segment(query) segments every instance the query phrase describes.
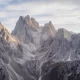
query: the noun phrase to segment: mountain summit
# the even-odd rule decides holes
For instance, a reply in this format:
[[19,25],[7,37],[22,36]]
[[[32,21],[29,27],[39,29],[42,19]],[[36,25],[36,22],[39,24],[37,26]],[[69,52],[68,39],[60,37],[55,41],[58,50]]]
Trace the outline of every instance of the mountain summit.
[[12,32],[12,35],[15,35],[22,43],[26,43],[33,42],[32,32],[33,33],[34,32],[35,33],[39,27],[39,25],[37,21],[33,18],[29,18],[31,17],[28,15],[25,17],[20,16],[20,17],[16,24],[15,28]]
[[[0,80],[37,80],[54,80],[52,79],[59,80],[79,80],[80,78],[80,41],[80,34],[76,34],[71,32],[67,30],[62,28],[57,30],[55,28],[51,21],[47,23],[46,23],[42,28],[36,20],[28,15],[26,17],[20,16],[19,19],[16,24],[15,28],[12,32],[12,36],[5,27],[0,23]],[[20,42],[17,44],[14,43],[18,40]]]
[[45,24],[42,30],[42,35],[43,33],[42,37],[43,35],[44,39],[49,39],[47,38],[51,36],[54,37],[56,32],[55,28],[52,23],[51,20],[50,22]]
[[56,32],[56,31],[51,21],[48,23],[47,23],[42,27],[40,27],[38,22],[32,17],[31,17],[28,15],[25,17],[20,16],[19,20],[17,22],[15,28],[12,32],[12,36],[13,35],[18,38],[21,42],[22,43],[27,44],[31,43],[32,44],[37,48],[40,46],[43,41],[49,39],[47,38],[51,36],[54,37]]
[[0,25],[0,38],[2,38],[8,42],[19,42],[18,39],[17,39],[11,35],[8,31],[2,24],[1,22]]

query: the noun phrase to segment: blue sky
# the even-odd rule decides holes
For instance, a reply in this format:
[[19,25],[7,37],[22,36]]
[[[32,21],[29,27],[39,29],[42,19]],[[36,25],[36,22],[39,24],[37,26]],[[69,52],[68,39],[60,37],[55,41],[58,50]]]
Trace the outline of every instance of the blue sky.
[[52,22],[56,29],[60,28],[64,28],[70,30],[68,31],[80,32],[80,0],[0,0],[0,23],[1,21],[3,25],[11,32],[14,28],[19,17],[20,16],[25,16],[30,15],[30,16],[35,18],[40,24],[40,25],[44,25],[46,23],[50,21],[52,21]]

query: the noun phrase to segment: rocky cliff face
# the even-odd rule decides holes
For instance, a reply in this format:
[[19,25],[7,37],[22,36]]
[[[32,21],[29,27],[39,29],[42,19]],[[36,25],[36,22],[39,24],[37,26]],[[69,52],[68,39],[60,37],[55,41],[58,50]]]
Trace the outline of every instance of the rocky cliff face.
[[[49,71],[52,71],[51,69],[53,64],[54,64],[53,68],[55,65],[55,63],[61,62],[65,62],[65,65],[67,61],[70,62],[68,61],[74,62],[76,60],[80,60],[80,53],[79,55],[80,49],[80,45],[79,47],[80,39],[80,34],[73,34],[69,32],[68,34],[70,34],[70,36],[65,38],[64,36],[64,33],[68,33],[66,32],[65,31],[62,35],[62,32],[61,34],[58,32],[55,33],[59,36],[55,36],[54,38],[50,38],[46,41],[45,41],[41,47],[37,52],[38,54],[37,53],[36,57],[39,61],[40,63],[38,67],[40,67],[37,69],[40,69],[40,73],[41,77],[38,79],[42,80],[47,80],[47,79],[47,75],[45,78],[46,79],[42,79],[42,77],[45,77],[44,76],[48,74],[48,75],[51,75],[47,73],[51,72]],[[64,80],[67,79],[65,80],[70,80],[68,78],[66,79],[67,75],[65,73],[64,75],[65,76],[60,79],[60,76],[59,79],[58,78],[58,77],[60,74],[56,73],[58,76],[56,78],[55,77],[54,75],[55,74],[51,74],[53,76],[54,76],[52,79],[50,77],[48,80],[52,80],[53,78],[56,80]],[[74,79],[76,80],[80,77],[76,78]],[[54,73],[56,72],[54,71],[55,69],[53,71]],[[77,65],[76,62],[75,65]],[[59,67],[60,66],[56,67],[59,68]],[[62,74],[60,75],[63,75],[63,72]],[[73,77],[72,80],[74,80]],[[73,67],[75,68],[74,65]]]
[[[27,19],[26,24],[26,26],[24,26],[27,28],[26,33],[31,34],[29,36],[31,35],[32,36],[32,40],[34,41],[32,41],[28,38],[29,42],[26,44],[27,46],[30,42],[32,45],[36,45],[35,47],[36,49],[31,52],[32,53],[36,54],[35,55],[34,60],[34,65],[31,60],[31,64],[29,64],[29,66],[34,66],[32,67],[31,68],[27,67],[27,64],[28,66],[27,61],[26,64],[27,70],[29,70],[29,71],[35,78],[36,79],[42,80],[42,77],[44,77],[44,75],[48,74],[51,70],[51,65],[52,65],[58,62],[62,62],[71,61],[80,60],[79,55],[79,43],[80,39],[79,34],[75,34],[71,32],[69,32],[69,31],[62,28],[57,30],[57,32],[51,22],[45,24],[43,28],[42,26],[41,30],[39,24],[36,26],[36,24],[34,28],[34,26],[31,26],[32,20],[28,15],[27,18],[25,19],[24,17],[23,20],[21,22],[25,22],[26,19]],[[16,27],[19,27],[19,26],[16,25],[15,29],[14,30],[12,33],[14,36],[14,32],[16,31],[17,32],[19,30],[20,28],[17,29],[17,31],[16,30]],[[18,35],[15,34],[18,37],[20,37],[20,34]],[[20,41],[24,43],[25,43],[24,40]],[[34,67],[34,70],[31,71],[30,69],[32,69]],[[33,18],[34,22],[36,21]],[[25,24],[26,23],[22,23],[24,24],[22,26]],[[33,28],[36,30],[31,29]],[[28,37],[28,36],[27,34],[26,37]],[[26,32],[24,31],[23,31],[24,33]],[[24,37],[25,37],[25,35],[23,35]],[[39,47],[37,46],[39,45],[40,45]],[[36,46],[38,47],[38,48],[37,49]],[[35,74],[35,75],[33,74],[34,72]],[[21,27],[22,28],[23,28],[25,27]],[[18,22],[17,24],[19,24]],[[24,39],[26,38],[24,38],[22,38]],[[29,33],[28,32],[29,30]],[[22,36],[22,33],[21,34]],[[78,44],[75,44],[76,43]]]
[[60,38],[62,38],[62,37],[70,41],[71,39],[71,35],[72,37],[73,32],[71,32],[63,28],[59,29],[58,30],[56,33],[56,36]]
[[[0,34],[0,80],[26,80],[26,79],[30,80],[34,80],[34,77],[28,72],[27,67],[25,67],[27,62],[28,65],[30,61],[31,62],[32,62],[34,58],[34,55],[31,54],[31,50],[28,49],[29,46],[22,45],[18,40],[19,39],[17,39],[10,34],[7,29],[2,26],[2,24],[0,24],[0,31],[1,29]],[[9,37],[7,40],[7,35]]]
[[79,80],[80,78],[79,76],[80,72],[79,68],[80,58],[80,34],[76,34],[62,28],[58,30],[55,30],[55,28],[52,23],[52,22],[47,23],[42,27],[40,27],[38,22],[33,18],[32,19],[29,15],[25,17],[23,17],[21,16],[17,22],[15,28],[12,32],[12,36],[0,23],[0,66],[0,80],[37,80],[54,80],[52,79],[59,80]]
[[47,40],[50,36],[54,37],[56,32],[56,31],[51,21],[50,22],[45,24],[42,30],[42,36],[43,40]]
[[19,42],[19,40],[10,34],[6,28],[0,23],[0,37],[7,41],[8,42]]
[[16,24],[16,26],[14,30],[12,31],[12,35],[16,36],[21,42],[25,44],[26,42],[26,44],[30,44],[30,43],[34,45],[36,48],[40,47],[41,43],[45,40],[47,40],[49,36],[55,36],[55,33],[56,31],[52,23],[50,22],[44,25],[45,26],[41,28],[39,25],[39,24],[35,19],[31,17],[31,19],[29,15],[26,16],[28,17],[23,17],[21,16]]
[[37,36],[34,36],[38,33],[39,35],[38,31],[39,25],[37,21],[33,18],[29,18],[31,17],[28,15],[25,17],[20,16],[19,20],[17,21],[15,29],[12,31],[12,35],[15,35],[22,43],[26,43],[26,44],[30,43],[34,43],[34,38]]
[[45,76],[41,79],[44,80],[79,80],[80,78],[80,61],[73,61],[71,62],[61,62],[57,63],[54,65],[52,65],[52,69],[51,70],[48,74],[44,75]]

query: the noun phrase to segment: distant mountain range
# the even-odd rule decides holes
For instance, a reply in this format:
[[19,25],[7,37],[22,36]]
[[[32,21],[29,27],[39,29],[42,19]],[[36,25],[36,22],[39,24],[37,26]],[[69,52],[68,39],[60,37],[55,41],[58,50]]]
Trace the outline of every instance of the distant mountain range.
[[26,17],[20,16],[18,21],[17,22],[15,27],[11,34],[8,31],[0,22],[0,80],[80,80],[80,34],[77,34],[73,32],[71,32],[63,28],[61,28],[57,30],[55,28],[51,21],[50,22],[45,24],[44,26],[40,26],[39,24],[34,18],[27,15]]

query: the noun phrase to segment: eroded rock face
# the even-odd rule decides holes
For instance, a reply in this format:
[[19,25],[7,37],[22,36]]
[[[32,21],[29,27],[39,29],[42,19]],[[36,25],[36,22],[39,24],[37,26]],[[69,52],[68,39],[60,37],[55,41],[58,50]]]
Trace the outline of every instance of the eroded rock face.
[[33,40],[33,36],[31,35],[34,35],[37,31],[38,27],[39,29],[39,24],[38,23],[34,18],[30,18],[30,16],[28,15],[25,17],[20,16],[19,20],[17,21],[15,29],[12,31],[12,35],[15,35],[21,42],[26,43],[33,42],[31,43],[35,42]]
[[80,61],[73,61],[69,62],[60,62],[53,65],[52,64],[52,69],[51,70],[48,74],[44,75],[45,76],[41,79],[44,80],[79,80],[80,78]]
[[59,38],[63,38],[62,37],[70,41],[71,41],[71,37],[73,33],[74,32],[71,32],[63,28],[62,28],[58,29],[58,31],[56,32],[56,36]]
[[37,53],[36,57],[39,61],[40,63],[38,67],[40,67],[37,69],[40,69],[40,75],[39,79],[41,80],[41,77],[47,74],[48,74],[51,69],[51,66],[56,63],[59,62],[65,62],[65,65],[67,61],[71,61],[80,60],[80,53],[79,55],[80,49],[80,43],[79,45],[80,41],[80,35],[78,34],[72,34],[69,36],[70,38],[70,40],[68,40],[69,38],[66,37],[66,39],[63,35],[61,36],[55,36],[53,39],[52,37],[48,39],[45,41],[44,42],[37,52],[38,54]]
[[32,44],[37,48],[39,48],[40,47],[42,42],[45,40],[47,40],[50,36],[54,37],[55,35],[56,30],[55,29],[52,23],[52,22],[47,23],[44,25],[45,26],[41,28],[36,20],[28,15],[26,17],[22,17],[22,15],[17,22],[15,28],[12,32],[12,35],[16,36],[22,43],[27,44],[31,43]]
[[0,80],[9,80],[9,75],[4,65],[0,62]]
[[[50,22],[44,25],[44,27],[40,27],[37,21],[33,18],[32,19],[29,15],[25,17],[23,17],[21,16],[18,21],[17,20],[16,26],[12,33],[14,36],[18,38],[19,42],[17,42],[15,38],[13,40],[13,36],[9,33],[8,33],[7,29],[4,29],[1,25],[1,29],[0,36],[1,34],[0,41],[0,57],[1,63],[4,67],[3,71],[2,72],[7,76],[6,80],[42,80],[54,80],[52,79],[59,80],[78,80],[79,76],[77,75],[80,73],[76,71],[79,71],[79,61],[74,61],[76,60],[80,60],[80,34],[73,34],[73,33],[68,31],[64,29],[59,29],[57,32],[55,29],[52,23],[53,22]],[[7,38],[8,35],[11,38]],[[5,36],[4,34],[5,32]],[[5,71],[7,72],[4,72]],[[71,72],[73,73],[70,73]],[[76,72],[78,73],[75,73]],[[9,75],[6,75],[7,74]]]
[[[69,32],[69,31],[62,28],[57,31],[55,29],[51,22],[50,22],[46,24],[45,24],[43,28],[40,28],[39,24],[38,23],[34,18],[30,18],[30,16],[26,16],[28,17],[20,17],[13,32],[11,33],[14,35],[22,42],[24,43],[22,44],[26,43],[25,48],[23,45],[24,49],[23,47],[24,50],[22,51],[26,51],[27,55],[28,53],[30,54],[28,55],[26,56],[30,56],[29,55],[31,55],[32,58],[29,58],[30,61],[27,61],[27,59],[28,57],[26,59],[25,55],[26,57],[25,53],[24,56],[22,59],[23,60],[22,63],[26,66],[24,66],[30,75],[34,77],[33,79],[41,80],[44,75],[48,74],[51,69],[51,66],[56,63],[59,62],[64,62],[69,61],[80,60],[79,55],[79,41],[80,39],[78,34],[74,34],[71,32]],[[75,44],[77,42],[76,46],[75,48]],[[32,54],[34,54],[33,57],[32,57]],[[29,52],[27,52],[28,50]],[[17,66],[17,63],[16,64]]]
[[[11,47],[10,43],[9,43],[2,38],[0,38],[0,80],[24,80],[28,79],[29,80],[34,80],[36,79],[32,76],[30,75],[33,75],[29,73],[25,65],[25,62],[29,61],[28,62],[32,62],[31,59],[33,58],[28,59],[29,57],[26,53],[26,56],[23,50],[23,48],[21,44],[17,44],[16,48]],[[26,57],[27,58],[24,57],[25,55]],[[30,63],[26,63],[28,64]]]
[[56,31],[51,21],[50,22],[45,24],[42,30],[42,36],[43,40],[47,40],[50,36],[54,37],[56,32]]
[[8,42],[13,42],[18,43],[20,41],[18,39],[11,35],[5,27],[0,23],[0,38],[2,38]]
[[[0,80],[26,80],[26,78],[29,80],[34,80],[34,78],[29,75],[27,71],[26,69],[25,71],[25,66],[23,64],[26,62],[25,57],[25,55],[28,61],[30,59],[31,61],[31,57],[27,56],[30,54],[26,55],[28,54],[24,53],[23,45],[19,43],[17,39],[10,34],[7,29],[2,26],[2,24],[0,24]],[[8,35],[8,40],[7,38]]]

